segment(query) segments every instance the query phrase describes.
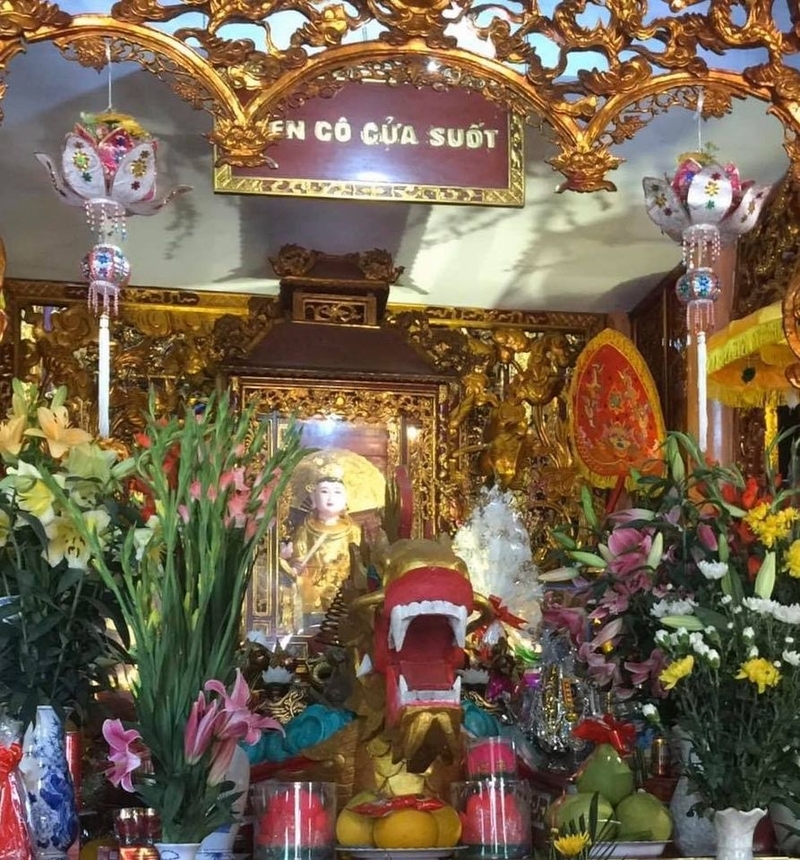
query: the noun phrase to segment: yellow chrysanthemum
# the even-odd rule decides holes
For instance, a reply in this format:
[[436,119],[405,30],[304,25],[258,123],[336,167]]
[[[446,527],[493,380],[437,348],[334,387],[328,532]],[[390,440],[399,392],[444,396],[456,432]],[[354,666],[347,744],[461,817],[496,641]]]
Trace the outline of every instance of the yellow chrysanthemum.
[[[772,548],[778,542],[789,538],[793,524],[797,521],[800,514],[796,508],[790,507],[776,512],[761,514],[751,520],[749,514],[745,518],[754,533],[767,548]],[[768,509],[768,505],[760,505],[755,510],[761,511],[762,507]]]
[[691,674],[694,666],[694,658],[691,654],[669,664],[658,676],[666,690],[674,688],[679,680]]
[[762,502],[748,511],[743,519],[754,531],[760,523],[770,512],[770,503]]
[[571,858],[577,856],[592,843],[588,833],[583,832],[576,834],[570,834],[559,836],[553,840],[553,846],[560,855]]
[[800,578],[800,540],[794,540],[786,552],[784,570],[788,572],[791,577],[796,578]]
[[0,455],[5,454],[10,454],[15,457],[19,455],[22,447],[27,422],[26,418],[23,414],[22,416],[13,417],[4,422],[0,423]]
[[25,431],[27,435],[46,438],[51,457],[61,459],[71,448],[91,441],[91,435],[83,429],[70,427],[69,417],[66,407],[60,406],[53,409],[41,407],[37,410],[38,421],[40,429],[32,428]]
[[763,694],[768,687],[774,687],[778,685],[782,677],[778,669],[770,662],[764,658],[760,657],[751,659],[742,664],[738,674],[734,677],[737,679],[747,680],[757,685],[759,694]]

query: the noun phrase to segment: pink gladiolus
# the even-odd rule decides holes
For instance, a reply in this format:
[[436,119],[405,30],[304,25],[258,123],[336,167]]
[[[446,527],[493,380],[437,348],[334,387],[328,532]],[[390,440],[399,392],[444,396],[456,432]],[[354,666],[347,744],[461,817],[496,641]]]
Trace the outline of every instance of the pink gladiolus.
[[190,498],[195,501],[196,501],[202,498],[202,487],[198,479],[191,482],[189,489]]
[[188,524],[190,520],[190,513],[188,507],[184,504],[179,505],[177,510],[180,517],[184,524]]
[[245,479],[245,470],[240,466],[223,473],[220,479],[220,488],[224,493],[229,487],[233,486],[238,493],[246,492],[249,489]]
[[113,785],[132,793],[134,790],[131,776],[134,770],[141,765],[141,758],[131,747],[137,740],[141,740],[141,734],[135,729],[125,730],[119,719],[105,719],[102,728],[102,733],[110,749],[108,758],[112,766],[106,770],[106,776]]
[[208,749],[214,737],[214,732],[219,710],[219,704],[216,700],[209,703],[201,692],[193,703],[184,733],[184,756],[188,764],[193,764],[200,760]]
[[249,493],[234,492],[229,498],[227,504],[227,509],[226,524],[239,528],[243,528],[246,524],[247,518],[247,509],[249,501]]

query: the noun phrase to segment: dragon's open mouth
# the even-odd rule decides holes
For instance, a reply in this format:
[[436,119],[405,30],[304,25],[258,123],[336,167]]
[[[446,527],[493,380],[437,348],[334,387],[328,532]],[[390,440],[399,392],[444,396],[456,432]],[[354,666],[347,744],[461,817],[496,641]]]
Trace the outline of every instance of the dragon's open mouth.
[[436,599],[397,605],[391,608],[388,636],[388,645],[397,681],[397,703],[400,707],[413,706],[438,707],[459,706],[461,694],[461,678],[455,675],[454,661],[448,658],[454,649],[463,649],[465,642],[467,619],[467,606]]

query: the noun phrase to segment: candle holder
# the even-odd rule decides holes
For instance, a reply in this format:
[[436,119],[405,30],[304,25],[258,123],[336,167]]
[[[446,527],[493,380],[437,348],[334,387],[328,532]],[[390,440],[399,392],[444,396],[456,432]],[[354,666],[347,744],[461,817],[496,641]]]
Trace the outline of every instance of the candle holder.
[[336,787],[334,783],[312,782],[274,782],[266,781],[252,786],[251,795],[255,819],[254,826],[254,860],[334,860],[336,806]]
[[523,780],[497,777],[453,783],[451,787],[452,803],[462,819],[461,843],[466,846],[462,856],[468,860],[511,860],[530,856],[532,835],[531,828],[531,797],[529,784]]

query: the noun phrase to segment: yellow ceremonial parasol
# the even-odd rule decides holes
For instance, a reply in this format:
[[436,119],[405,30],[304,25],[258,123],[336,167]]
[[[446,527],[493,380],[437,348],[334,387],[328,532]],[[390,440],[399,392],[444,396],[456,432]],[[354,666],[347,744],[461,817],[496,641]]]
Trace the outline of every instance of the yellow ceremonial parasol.
[[328,473],[335,474],[345,485],[349,513],[355,513],[382,508],[385,504],[386,490],[386,480],[382,472],[365,457],[351,450],[331,447],[315,451],[303,458],[295,468],[290,485],[290,505],[295,508],[307,510],[310,493],[316,481]]
[[786,378],[785,369],[799,360],[789,347],[784,334],[782,319],[782,303],[778,301],[730,323],[710,338],[708,344],[708,396],[730,406],[747,408],[797,404],[797,392]]

